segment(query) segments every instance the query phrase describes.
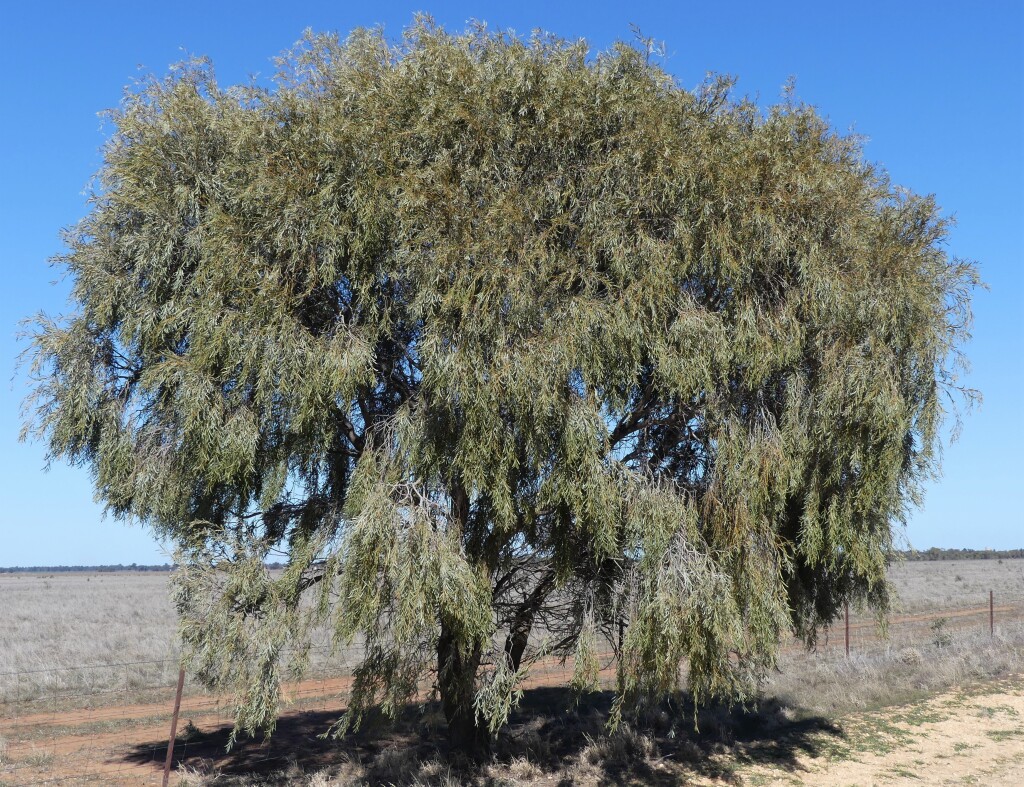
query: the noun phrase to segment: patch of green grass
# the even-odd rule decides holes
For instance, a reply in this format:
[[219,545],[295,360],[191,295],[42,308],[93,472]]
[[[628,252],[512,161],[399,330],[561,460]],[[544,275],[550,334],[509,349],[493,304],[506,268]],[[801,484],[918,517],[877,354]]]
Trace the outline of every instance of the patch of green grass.
[[166,719],[166,713],[157,715],[109,719],[94,721],[88,721],[78,724],[58,724],[51,726],[41,726],[27,731],[20,738],[21,742],[44,741],[59,737],[125,731],[163,723]]
[[906,769],[897,767],[891,771],[891,775],[905,779],[909,779],[920,780],[920,777],[915,773]]
[[863,724],[858,726],[855,734],[851,736],[851,746],[854,750],[859,751],[880,754],[887,754],[898,748],[904,748],[913,741],[913,735],[907,730],[901,727],[888,717],[877,716],[872,718],[865,719]]
[[1014,707],[1007,705],[984,705],[978,707],[976,714],[977,716],[990,719],[1000,715],[1007,716],[1011,718],[1019,718],[1020,712]]
[[817,759],[833,760],[840,761],[850,759],[852,755],[853,751],[850,745],[846,742],[831,737],[816,741],[817,746]]
[[955,753],[963,753],[971,749],[979,748],[979,744],[971,744],[960,742],[955,743],[953,748]]
[[896,720],[912,726],[920,726],[926,723],[936,723],[948,718],[948,716],[924,704],[911,707],[906,713],[894,715],[893,718]]
[[998,742],[1016,739],[1020,740],[1024,739],[1024,727],[1017,727],[1017,728],[1005,730],[992,730],[986,731],[986,735],[992,739]]

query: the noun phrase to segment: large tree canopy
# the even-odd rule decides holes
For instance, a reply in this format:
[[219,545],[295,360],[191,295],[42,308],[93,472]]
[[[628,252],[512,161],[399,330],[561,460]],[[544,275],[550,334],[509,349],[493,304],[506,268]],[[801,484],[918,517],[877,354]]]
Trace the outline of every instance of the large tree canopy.
[[[343,730],[372,705],[394,710],[432,679],[459,740],[481,744],[503,724],[532,662],[544,654],[571,656],[577,688],[591,686],[604,645],[614,648],[620,712],[635,701],[687,686],[696,698],[750,696],[789,628],[811,641],[848,599],[886,609],[886,568],[897,526],[935,468],[946,395],[956,397],[975,269],[944,250],[947,225],[933,201],[893,186],[882,169],[865,161],[859,143],[792,98],[766,111],[733,97],[726,79],[683,90],[642,47],[623,45],[590,57],[586,45],[537,34],[528,41],[476,27],[455,36],[419,19],[397,43],[374,31],[308,38],[282,58],[272,87],[220,88],[206,63],[191,63],[129,92],[118,111],[88,216],[66,238],[74,311],[65,319],[38,318],[33,348],[37,381],[29,420],[54,456],[91,469],[98,496],[115,516],[147,522],[179,547],[176,595],[189,665],[209,683],[236,689],[238,730],[272,729],[281,677],[302,670],[312,630],[365,645]],[[264,564],[283,552],[288,568],[275,575]]]

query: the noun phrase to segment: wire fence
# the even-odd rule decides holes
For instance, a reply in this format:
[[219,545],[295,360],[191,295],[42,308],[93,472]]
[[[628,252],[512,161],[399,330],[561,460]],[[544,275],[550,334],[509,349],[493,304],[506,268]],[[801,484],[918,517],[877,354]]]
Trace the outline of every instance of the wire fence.
[[[161,784],[179,669],[177,657],[0,673],[0,785],[88,783],[138,785]],[[225,747],[234,716],[233,698],[208,692],[194,682],[186,681],[180,702],[180,720],[173,752],[174,764],[214,763],[233,772],[264,769],[285,763],[298,752],[330,747],[318,737],[341,713],[363,648],[355,647],[338,649],[316,648],[310,670],[300,682],[283,685],[286,711],[271,741],[249,741],[226,754]],[[835,658],[887,648],[941,646],[962,635],[997,635],[1003,627],[1024,624],[1024,604],[999,604],[991,596],[978,606],[928,610],[891,617],[886,631],[869,619],[849,616],[825,632],[812,652],[797,642],[783,643],[782,652],[789,660]],[[524,689],[565,685],[573,673],[573,661],[546,657],[533,665]],[[614,658],[608,652],[600,654],[599,687],[615,688]]]

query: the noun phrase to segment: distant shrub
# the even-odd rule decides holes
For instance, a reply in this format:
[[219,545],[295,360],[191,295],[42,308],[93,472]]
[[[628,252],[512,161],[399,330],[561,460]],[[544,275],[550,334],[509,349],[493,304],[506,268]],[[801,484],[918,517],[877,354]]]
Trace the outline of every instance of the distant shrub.
[[950,634],[946,629],[948,622],[948,618],[944,617],[940,617],[933,621],[930,627],[933,634],[933,644],[938,648],[948,647],[952,641]]

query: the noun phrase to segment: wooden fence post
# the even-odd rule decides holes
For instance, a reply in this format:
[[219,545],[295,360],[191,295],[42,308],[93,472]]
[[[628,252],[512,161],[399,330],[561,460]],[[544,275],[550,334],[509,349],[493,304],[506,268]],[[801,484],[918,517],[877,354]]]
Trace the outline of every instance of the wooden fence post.
[[185,672],[182,667],[179,672],[170,733],[163,775],[162,787],[168,787],[170,772],[172,761],[181,701]]

